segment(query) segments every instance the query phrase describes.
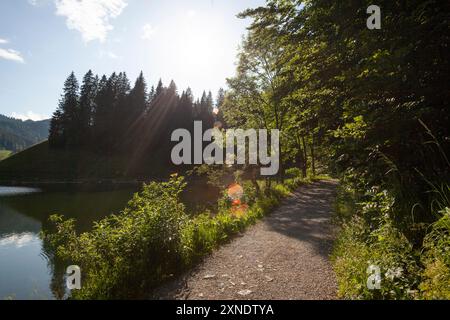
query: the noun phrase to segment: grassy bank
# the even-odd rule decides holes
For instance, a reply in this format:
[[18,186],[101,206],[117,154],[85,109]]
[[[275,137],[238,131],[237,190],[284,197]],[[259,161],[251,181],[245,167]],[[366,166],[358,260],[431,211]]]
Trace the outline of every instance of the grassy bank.
[[7,150],[0,150],[0,161],[1,161],[9,157],[12,153],[11,151]]
[[192,217],[186,214],[185,206],[180,202],[179,196],[186,185],[182,177],[172,176],[168,182],[152,182],[144,186],[142,192],[136,193],[125,209],[120,214],[111,216],[97,222],[92,231],[80,234],[76,233],[73,220],[65,220],[60,216],[52,216],[51,220],[54,224],[54,229],[43,234],[44,243],[52,248],[56,259],[63,259],[69,264],[79,265],[83,274],[82,290],[73,292],[72,299],[119,299],[146,298],[151,296],[152,289],[169,279],[193,266],[218,246],[268,213],[296,188],[307,181],[299,177],[294,171],[291,177],[277,183],[272,182],[269,187],[264,181],[258,181],[260,192],[256,192],[256,186],[248,181],[242,182],[244,193],[239,203],[233,205],[225,193],[219,200],[217,212],[204,212]]
[[[396,219],[399,215],[398,208],[395,204],[395,197],[385,190],[376,188],[363,192],[352,185],[344,182],[339,189],[336,205],[336,223],[340,226],[340,231],[334,249],[332,258],[339,285],[339,294],[341,298],[350,299],[450,299],[450,204],[446,197],[450,190],[448,186],[442,186],[442,190],[434,190],[436,198],[441,200],[435,208],[436,221],[428,223],[409,223],[405,225],[400,224]],[[379,289],[369,289],[367,285],[368,277],[372,274],[367,270],[370,265],[380,267],[381,281]],[[421,234],[420,240],[406,236],[412,233]]]

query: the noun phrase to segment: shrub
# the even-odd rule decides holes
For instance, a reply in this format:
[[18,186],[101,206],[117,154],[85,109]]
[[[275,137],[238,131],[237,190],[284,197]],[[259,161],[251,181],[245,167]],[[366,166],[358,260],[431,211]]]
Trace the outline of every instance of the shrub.
[[78,235],[74,230],[73,221],[62,221],[60,217],[53,217],[51,221],[56,222],[56,233],[47,233],[43,235],[44,241],[52,245],[60,257],[80,266],[85,280],[81,290],[73,293],[73,298],[116,299],[136,298],[144,296],[150,288],[178,271],[183,267],[182,238],[182,230],[188,219],[184,212],[184,206],[178,200],[178,196],[185,184],[182,178],[173,177],[169,182],[159,183],[153,182],[144,186],[142,192],[136,194],[123,212],[103,219],[95,224],[92,231]]
[[185,212],[185,207],[179,200],[179,195],[186,184],[182,177],[173,176],[168,182],[153,182],[143,186],[143,191],[136,193],[122,213],[105,218],[94,224],[93,231],[80,234],[76,234],[74,220],[65,220],[60,216],[51,216],[53,228],[42,235],[45,245],[51,248],[57,258],[65,260],[69,263],[79,265],[82,271],[82,290],[73,292],[72,299],[124,299],[148,297],[154,288],[170,277],[183,271],[229,238],[271,211],[279,202],[281,198],[290,194],[290,188],[282,184],[277,184],[262,195],[257,195],[256,189],[249,183],[244,182],[245,198],[250,204],[244,205],[245,213],[239,216],[232,215],[229,201],[225,194],[219,201],[219,212],[214,217],[209,211],[190,218]]
[[431,226],[431,232],[425,237],[424,244],[425,251],[423,257],[423,262],[425,267],[423,273],[423,281],[420,285],[421,293],[425,299],[450,299],[450,208],[447,207],[442,210],[442,218],[441,218]]
[[[417,261],[417,254],[409,241],[395,225],[392,219],[394,201],[386,191],[380,191],[372,190],[370,198],[366,197],[366,201],[358,204],[356,214],[349,219],[346,211],[347,218],[337,220],[344,221],[334,247],[332,258],[338,280],[340,297],[350,299],[408,299],[417,297],[417,290],[420,279],[420,267]],[[369,275],[367,270],[370,265],[380,267],[381,285],[380,289],[368,289],[367,282]]]

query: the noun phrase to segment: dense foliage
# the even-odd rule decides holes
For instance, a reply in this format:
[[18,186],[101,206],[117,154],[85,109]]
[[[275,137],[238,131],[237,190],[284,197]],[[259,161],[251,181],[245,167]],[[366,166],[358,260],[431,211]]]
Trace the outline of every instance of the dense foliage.
[[[274,1],[267,1],[266,6],[245,11],[240,16],[253,19],[240,53],[237,75],[229,80],[230,90],[226,98],[223,112],[229,125],[276,127],[282,131],[282,160],[284,164],[294,163],[305,171],[309,160],[314,171],[317,159],[342,179],[345,189],[351,189],[353,209],[339,219],[344,226],[335,249],[335,264],[342,296],[356,298],[404,298],[421,297],[448,298],[448,269],[449,246],[446,238],[450,229],[443,221],[448,221],[450,167],[448,158],[450,125],[448,108],[450,75],[448,52],[450,39],[449,20],[450,4],[446,1],[378,1],[382,14],[381,30],[369,30],[366,26],[368,1]],[[384,281],[381,290],[369,291],[366,286],[368,262],[380,265]]]

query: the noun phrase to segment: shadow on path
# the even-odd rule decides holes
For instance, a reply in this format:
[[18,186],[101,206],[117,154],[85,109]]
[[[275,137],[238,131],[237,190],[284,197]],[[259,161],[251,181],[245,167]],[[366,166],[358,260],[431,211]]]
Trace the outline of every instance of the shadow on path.
[[333,205],[336,194],[336,190],[337,182],[333,180],[328,181],[321,181],[301,187],[295,192],[293,196],[285,200],[281,206],[269,216],[264,219],[264,223],[272,230],[301,241],[308,242],[321,255],[328,256],[330,252],[332,244],[332,226],[330,221],[333,211]]

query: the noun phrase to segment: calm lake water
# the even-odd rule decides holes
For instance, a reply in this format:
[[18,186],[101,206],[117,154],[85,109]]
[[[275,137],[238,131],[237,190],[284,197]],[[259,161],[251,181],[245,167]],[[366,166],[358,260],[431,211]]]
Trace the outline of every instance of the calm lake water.
[[136,190],[132,189],[105,191],[97,191],[81,192],[77,191],[49,192],[33,188],[17,187],[0,187],[0,299],[55,299],[66,297],[64,271],[67,266],[55,265],[49,260],[49,254],[43,246],[39,233],[48,224],[48,217],[52,214],[57,213],[77,220],[77,230],[82,231],[89,230],[92,226],[92,222],[112,213],[117,212],[124,208],[126,204]]

